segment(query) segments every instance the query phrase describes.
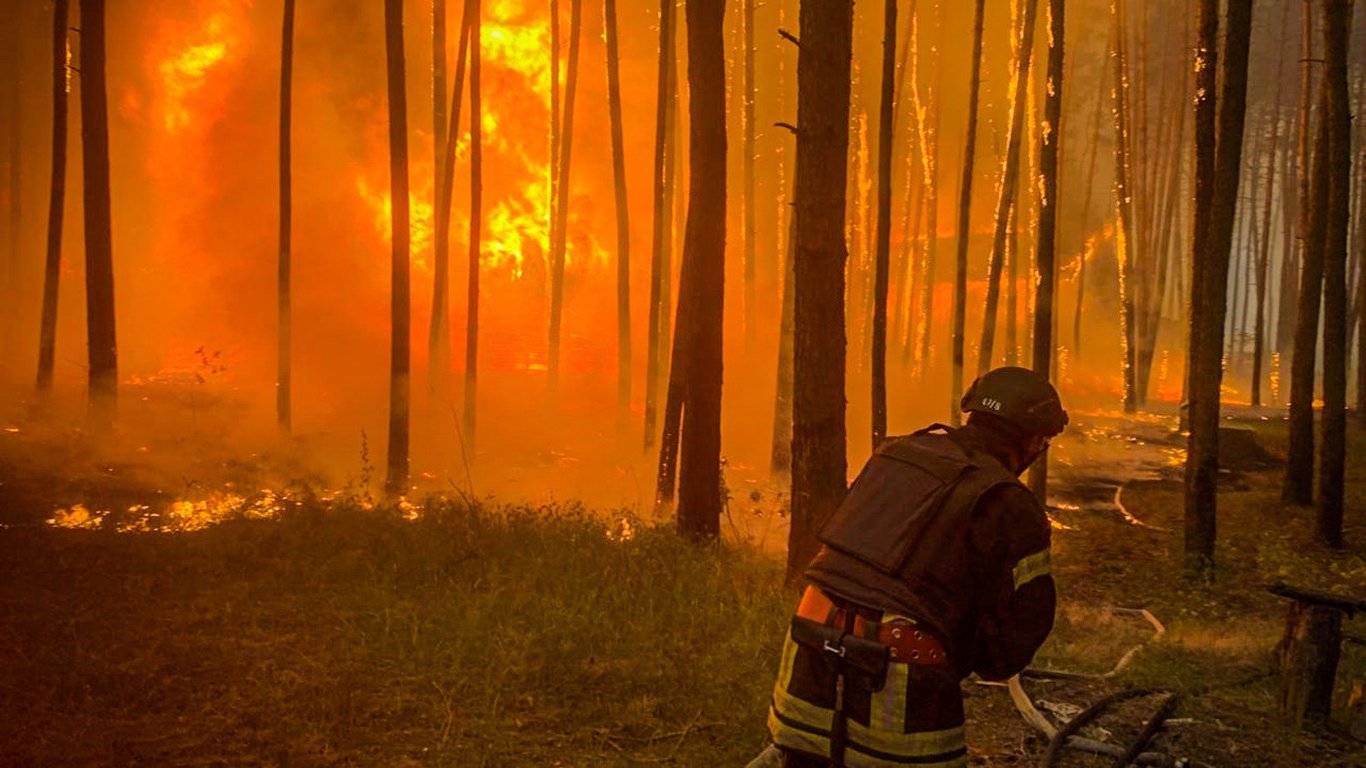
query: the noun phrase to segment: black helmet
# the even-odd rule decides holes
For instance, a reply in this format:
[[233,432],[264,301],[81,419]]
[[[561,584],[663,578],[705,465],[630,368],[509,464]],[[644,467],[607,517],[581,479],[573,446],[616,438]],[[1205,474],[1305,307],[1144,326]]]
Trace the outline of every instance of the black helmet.
[[962,398],[960,407],[963,412],[979,412],[1003,419],[1030,434],[1053,436],[1059,434],[1069,421],[1056,389],[1044,378],[1029,369],[1018,367],[1001,367],[988,372],[974,381]]

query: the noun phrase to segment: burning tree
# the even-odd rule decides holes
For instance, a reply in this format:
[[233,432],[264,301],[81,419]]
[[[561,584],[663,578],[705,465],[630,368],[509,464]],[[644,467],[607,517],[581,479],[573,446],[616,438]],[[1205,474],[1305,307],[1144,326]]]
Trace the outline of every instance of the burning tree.
[[409,200],[408,153],[402,0],[384,0],[388,103],[391,211],[391,338],[389,432],[387,459],[386,492],[392,495],[402,494],[408,486],[409,458],[410,367]]
[[111,428],[116,416],[118,373],[115,319],[107,100],[106,95],[105,0],[81,0],[81,82],[86,260],[86,285],[89,393],[92,419],[96,427]]
[[62,235],[64,216],[68,112],[68,92],[67,35],[69,8],[69,0],[55,0],[53,12],[53,102],[52,161],[47,246],[45,262],[37,380],[37,390],[44,396],[51,392],[55,355]]

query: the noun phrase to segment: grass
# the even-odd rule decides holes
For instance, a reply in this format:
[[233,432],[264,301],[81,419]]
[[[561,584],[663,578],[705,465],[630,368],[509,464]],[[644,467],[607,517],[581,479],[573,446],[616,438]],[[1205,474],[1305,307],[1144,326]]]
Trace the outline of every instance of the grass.
[[[0,544],[0,765],[554,766],[742,765],[765,744],[764,713],[793,593],[781,586],[782,562],[744,545],[697,546],[680,541],[669,528],[572,506],[521,508],[432,500],[421,508],[372,508],[356,493],[325,501],[300,490],[268,502],[285,510],[274,520],[232,518],[197,531],[117,533],[119,513],[94,530],[60,530],[33,524],[32,510],[3,509]],[[1131,525],[1111,514],[1072,510],[1056,535],[1055,571],[1063,601],[1058,626],[1036,663],[1061,669],[1100,672],[1151,632],[1143,623],[1107,612],[1109,606],[1146,606],[1167,625],[1166,637],[1145,647],[1124,672],[1108,682],[1026,682],[1033,698],[1062,707],[1083,705],[1120,685],[1151,685],[1185,694],[1177,716],[1193,721],[1161,737],[1160,747],[1208,765],[1366,765],[1360,746],[1333,731],[1301,733],[1278,716],[1271,658],[1286,606],[1262,589],[1273,578],[1366,596],[1366,523],[1361,516],[1366,467],[1349,463],[1348,549],[1330,551],[1312,543],[1312,511],[1282,507],[1276,468],[1222,478],[1218,579],[1195,585],[1180,577],[1180,482],[1145,481],[1126,488],[1124,502],[1135,516],[1168,532]],[[965,684],[973,765],[1033,765],[1044,747],[999,689]],[[0,457],[0,484],[14,506],[16,486],[39,508],[60,496],[65,475],[12,471],[22,457]],[[1100,723],[1114,742],[1130,739],[1156,703],[1150,699],[1129,704]],[[1353,682],[1366,681],[1366,651],[1349,643],[1339,675],[1339,723]],[[1272,453],[1284,451],[1279,423],[1256,423]],[[121,505],[147,491],[132,482],[116,496]],[[1366,436],[1352,432],[1351,456],[1366,455]],[[1107,764],[1073,755],[1067,765]],[[1348,632],[1366,635],[1360,619],[1348,622]],[[248,513],[266,503],[246,494]]]
[[415,521],[351,506],[306,506],[277,521],[240,521],[174,537],[91,531],[5,532],[0,565],[4,589],[0,627],[0,764],[128,764],[425,765],[626,765],[633,759],[671,758],[682,764],[741,763],[763,744],[762,718],[736,703],[762,700],[771,684],[772,653],[789,609],[777,564],[753,555],[685,544],[666,530],[637,528],[629,541],[578,509],[498,510],[442,504]]

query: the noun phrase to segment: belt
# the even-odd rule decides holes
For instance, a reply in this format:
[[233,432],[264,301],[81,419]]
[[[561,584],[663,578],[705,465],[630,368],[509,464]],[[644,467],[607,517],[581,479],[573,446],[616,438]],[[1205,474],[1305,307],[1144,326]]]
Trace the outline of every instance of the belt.
[[[854,610],[853,635],[876,640],[889,648],[890,662],[897,663],[931,665],[944,665],[948,663],[948,656],[943,644],[930,630],[909,617],[881,615],[879,619],[871,619]],[[845,625],[849,610],[837,604],[823,591],[812,585],[807,587],[798,606],[797,616],[832,626]]]

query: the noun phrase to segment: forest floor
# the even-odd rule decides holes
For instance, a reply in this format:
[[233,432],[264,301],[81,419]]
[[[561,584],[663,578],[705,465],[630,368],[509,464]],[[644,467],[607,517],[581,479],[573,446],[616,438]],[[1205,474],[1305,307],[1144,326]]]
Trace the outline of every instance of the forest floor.
[[[394,507],[377,504],[359,487],[315,495],[307,482],[263,492],[257,465],[273,458],[207,462],[175,488],[134,458],[115,462],[78,435],[42,435],[27,428],[0,432],[0,713],[0,765],[559,766],[742,766],[765,745],[764,715],[793,593],[781,586],[781,561],[772,551],[782,520],[728,526],[724,544],[700,548],[680,542],[665,524],[565,505],[534,509],[440,500]],[[1148,641],[1121,672],[1103,681],[1024,681],[1039,708],[1061,716],[1123,686],[1149,686],[1182,693],[1177,719],[1154,747],[1208,766],[1366,766],[1366,751],[1336,726],[1301,734],[1277,714],[1271,650],[1281,636],[1285,604],[1263,588],[1274,579],[1366,597],[1366,465],[1366,436],[1354,427],[1350,440],[1347,548],[1329,551],[1311,541],[1311,511],[1280,505],[1278,457],[1285,452],[1281,414],[1241,412],[1231,425],[1253,430],[1270,456],[1243,455],[1221,481],[1217,579],[1207,586],[1182,579],[1180,449],[1172,418],[1084,414],[1055,447],[1055,571],[1062,599],[1056,631],[1035,662],[1041,668],[1103,674],[1131,647]],[[1002,687],[965,682],[973,765],[1037,765],[1045,743],[1020,717]],[[1086,735],[1125,745],[1156,704],[1151,697],[1117,710]],[[1366,647],[1347,643],[1338,674],[1337,723],[1346,720],[1352,686],[1366,679]],[[1147,608],[1167,630],[1156,640],[1149,624],[1115,607]],[[1109,764],[1073,754],[1066,765]],[[1345,623],[1349,634],[1366,635],[1359,618]],[[776,514],[745,507],[741,519]]]

